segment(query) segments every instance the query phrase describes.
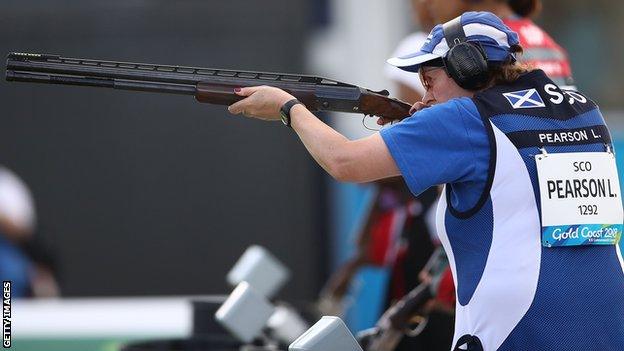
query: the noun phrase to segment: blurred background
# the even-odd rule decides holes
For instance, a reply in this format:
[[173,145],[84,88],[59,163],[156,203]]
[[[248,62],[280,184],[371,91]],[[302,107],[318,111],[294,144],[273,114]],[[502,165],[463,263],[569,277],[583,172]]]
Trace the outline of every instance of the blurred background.
[[[6,210],[25,222],[22,236],[30,238],[21,260],[22,267],[39,266],[39,290],[25,289],[24,294],[67,298],[138,297],[228,294],[231,290],[224,279],[227,272],[249,244],[258,244],[267,248],[291,270],[291,278],[278,297],[295,302],[315,301],[330,273],[353,253],[354,235],[374,194],[370,187],[342,184],[329,179],[313,161],[291,129],[229,115],[224,107],[197,103],[191,97],[60,86],[8,83],[2,79],[0,83],[0,162],[25,196],[18,209]],[[397,87],[384,73],[384,65],[402,38],[420,27],[413,21],[410,0],[266,0],[262,1],[136,0],[113,1],[5,0],[0,13],[0,54],[15,51],[59,54],[67,57],[321,75],[377,90],[386,89],[396,96]],[[620,81],[624,74],[624,45],[620,33],[624,32],[624,3],[604,0],[543,0],[543,10],[534,20],[568,51],[577,86],[600,105],[620,149],[624,151],[624,95]],[[346,320],[354,331],[372,325],[383,307],[378,298],[389,275],[385,268],[366,268],[357,275]],[[341,132],[352,139],[373,133],[364,126],[374,126],[359,115],[322,115]],[[19,343],[19,325],[15,325],[15,349],[51,345],[47,339],[37,344]]]

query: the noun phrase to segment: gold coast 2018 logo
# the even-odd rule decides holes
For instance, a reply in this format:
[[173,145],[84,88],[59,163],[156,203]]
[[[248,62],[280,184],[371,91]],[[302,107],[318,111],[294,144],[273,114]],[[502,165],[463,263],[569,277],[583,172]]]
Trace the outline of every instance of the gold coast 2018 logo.
[[2,344],[4,348],[11,348],[11,281],[3,281],[3,307],[2,311],[3,319],[3,342]]

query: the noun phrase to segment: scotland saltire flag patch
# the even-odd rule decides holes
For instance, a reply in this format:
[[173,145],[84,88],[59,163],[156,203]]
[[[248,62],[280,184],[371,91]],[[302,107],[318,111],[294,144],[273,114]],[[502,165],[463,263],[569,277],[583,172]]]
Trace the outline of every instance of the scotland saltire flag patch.
[[509,102],[514,109],[527,108],[533,108],[546,107],[541,97],[536,89],[530,89],[518,91],[513,92],[503,93],[503,95]]

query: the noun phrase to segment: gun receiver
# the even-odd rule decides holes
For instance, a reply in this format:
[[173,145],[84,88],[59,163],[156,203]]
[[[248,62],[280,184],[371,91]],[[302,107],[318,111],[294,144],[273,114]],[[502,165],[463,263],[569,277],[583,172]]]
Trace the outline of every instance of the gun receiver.
[[119,62],[61,57],[57,55],[22,53],[11,53],[7,56],[6,73],[6,81],[14,81],[100,87],[128,90],[193,95],[199,102],[223,105],[229,105],[244,98],[233,93],[234,88],[262,85],[272,86],[285,90],[299,99],[310,111],[329,111],[359,113],[391,119],[401,119],[409,116],[410,104],[388,97],[388,91],[376,92],[357,86],[320,77],[277,73],[243,71],[137,63]]

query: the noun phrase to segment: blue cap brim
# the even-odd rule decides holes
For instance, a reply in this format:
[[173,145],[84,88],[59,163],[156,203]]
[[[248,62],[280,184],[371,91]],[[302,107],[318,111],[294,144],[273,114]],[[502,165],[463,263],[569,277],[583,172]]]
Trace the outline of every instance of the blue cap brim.
[[426,62],[440,58],[440,56],[436,54],[425,52],[418,52],[412,55],[401,57],[394,57],[387,60],[387,63],[394,66],[406,71],[413,72],[417,72],[421,65]]

